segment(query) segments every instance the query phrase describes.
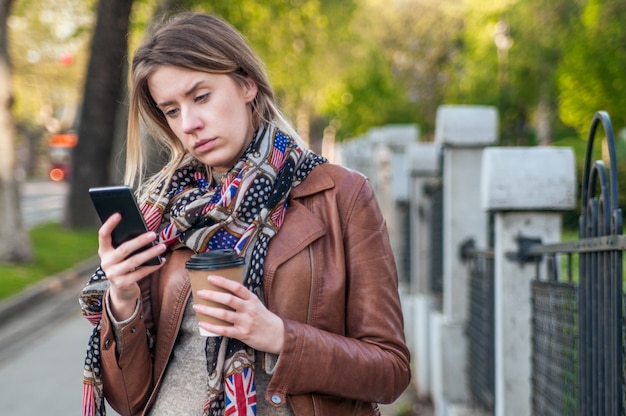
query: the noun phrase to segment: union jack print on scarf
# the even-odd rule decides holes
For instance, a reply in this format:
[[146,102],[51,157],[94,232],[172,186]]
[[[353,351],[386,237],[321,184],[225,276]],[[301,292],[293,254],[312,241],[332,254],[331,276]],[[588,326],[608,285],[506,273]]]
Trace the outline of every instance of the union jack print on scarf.
[[[277,233],[283,222],[290,192],[318,165],[327,162],[324,158],[298,146],[292,138],[280,132],[276,126],[266,123],[260,127],[244,155],[227,174],[222,184],[210,184],[206,176],[206,167],[198,162],[176,168],[168,182],[164,181],[142,205],[142,212],[150,229],[158,233],[160,241],[168,245],[181,243],[198,253],[220,248],[235,248],[239,254],[247,260],[244,284],[252,293],[259,293],[263,280],[263,266],[270,239]],[[254,351],[239,340],[220,337],[208,337],[206,341],[208,389],[204,415],[214,416],[227,415],[256,415],[256,390],[254,384]],[[109,284],[103,270],[99,267],[81,293],[82,312],[95,326],[88,346],[85,364],[83,415],[105,415],[104,398],[100,376],[100,317],[102,313],[102,298]],[[219,346],[209,349],[210,343]]]
[[225,381],[225,416],[256,416],[256,391],[252,368],[244,368],[242,372],[228,376]]

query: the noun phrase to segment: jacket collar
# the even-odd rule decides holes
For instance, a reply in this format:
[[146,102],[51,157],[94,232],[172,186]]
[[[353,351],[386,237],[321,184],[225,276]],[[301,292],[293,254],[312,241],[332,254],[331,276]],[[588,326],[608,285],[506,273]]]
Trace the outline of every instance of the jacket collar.
[[334,187],[335,182],[328,172],[325,165],[320,165],[313,169],[302,183],[291,190],[290,201],[285,214],[285,220],[281,229],[271,240],[266,259],[266,280],[270,285],[276,268],[311,243],[326,233],[326,226],[318,216],[311,212],[307,206],[297,199],[312,195]]
[[292,189],[291,193],[291,197],[295,199],[305,197],[334,187],[335,183],[327,169],[327,164],[323,164],[316,167],[312,170],[304,181]]

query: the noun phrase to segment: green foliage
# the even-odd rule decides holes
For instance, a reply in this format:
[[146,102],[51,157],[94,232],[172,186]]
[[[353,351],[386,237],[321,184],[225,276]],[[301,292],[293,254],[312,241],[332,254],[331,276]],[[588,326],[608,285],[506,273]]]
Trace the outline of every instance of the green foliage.
[[[346,137],[354,125],[354,133],[365,131],[370,127],[390,123],[418,123],[423,132],[433,131],[438,106],[445,102],[445,92],[457,84],[453,78],[460,62],[457,58],[464,49],[463,13],[458,7],[459,1],[443,0],[437,2],[418,0],[391,3],[382,1],[368,0],[355,15],[354,30],[361,51],[350,64],[352,68],[344,85],[347,90],[354,89],[354,77],[364,80],[377,80],[380,76],[388,77],[386,88],[381,92],[381,82],[374,82],[371,89],[366,84],[357,89],[360,99],[356,99],[355,91],[346,91],[355,97],[349,107],[337,107],[337,116],[344,131],[338,136]],[[371,117],[369,111],[359,107],[375,107],[377,117]],[[329,107],[326,113],[332,115]]]
[[282,106],[289,117],[294,120],[303,134],[307,136],[306,126],[310,120],[315,118],[326,101],[326,93],[330,85],[337,85],[346,73],[346,62],[351,62],[351,47],[354,43],[347,25],[351,21],[358,4],[353,0],[332,1],[328,0],[273,0],[262,2],[248,0],[204,2],[205,1],[184,1],[186,7],[194,10],[212,13],[222,17],[242,32],[266,64],[273,84]]
[[[502,144],[535,144],[539,119],[549,119],[554,140],[570,134],[569,125],[585,136],[590,118],[599,109],[610,112],[617,130],[626,125],[625,99],[626,36],[623,22],[626,17],[626,3],[619,0],[438,0],[406,0],[390,2],[379,0],[218,0],[211,2],[199,0],[134,0],[130,49],[135,49],[157,7],[176,10],[185,9],[215,13],[229,21],[243,33],[265,61],[283,108],[306,137],[308,126],[320,126],[310,135],[319,137],[325,126],[334,126],[338,140],[356,136],[374,126],[390,123],[417,123],[425,136],[432,134],[437,109],[441,104],[497,105],[501,119]],[[84,75],[85,44],[94,21],[93,12],[94,0],[59,0],[50,4],[41,0],[17,0],[11,29],[16,81],[16,112],[24,124],[34,125],[42,112],[60,113],[66,102],[76,101]],[[55,20],[49,18],[53,12],[76,27],[69,37],[57,38]],[[58,66],[58,54],[71,46],[76,49],[76,63],[70,67]],[[495,36],[499,23],[506,24],[509,44],[498,49]],[[33,51],[39,51],[42,58],[37,64],[28,62]]]
[[343,85],[337,89],[327,102],[326,113],[327,118],[330,119],[339,139],[356,136],[365,133],[369,127],[415,119],[419,111],[418,106],[410,101],[406,91],[401,83],[397,82],[386,65],[384,59],[374,51],[366,63],[367,67],[366,72],[356,67]]
[[[44,0],[15,0],[9,24],[9,46],[13,69],[13,78],[15,95],[14,116],[20,124],[29,125],[38,124],[44,126],[51,132],[66,130],[72,126],[77,109],[81,100],[80,95],[85,72],[86,59],[85,55],[94,18],[94,0],[56,0],[52,2]],[[61,59],[64,54],[71,54],[73,61],[62,64]]]
[[623,24],[626,17],[626,3],[619,1],[610,1],[588,0],[571,37],[565,45],[565,56],[559,65],[560,113],[563,121],[575,127],[581,135],[587,133],[589,116],[598,110],[605,110],[611,115],[614,127],[618,131],[626,125],[626,76],[624,70],[626,66],[626,29]]
[[[569,230],[578,230],[579,224],[579,217],[581,210],[580,202],[581,196],[580,186],[582,182],[587,148],[587,134],[583,138],[576,136],[567,137],[554,142],[555,146],[571,147],[575,153],[576,163],[576,175],[578,186],[576,198],[576,208],[564,214],[564,227]],[[617,173],[618,187],[618,205],[622,210],[626,209],[626,141],[620,138],[616,138],[615,147],[617,165],[616,169]],[[596,133],[593,145],[591,156],[591,162],[601,161],[610,171],[611,167],[609,162],[607,146],[601,126]],[[601,190],[599,182],[596,186],[597,193]],[[590,119],[586,126],[589,130]]]
[[30,232],[30,238],[33,245],[35,260],[30,263],[17,265],[0,265],[0,299],[7,298],[23,290],[27,287],[48,277],[73,267],[77,262],[87,259],[97,254],[97,230],[66,230],[56,223],[51,223],[34,228]]

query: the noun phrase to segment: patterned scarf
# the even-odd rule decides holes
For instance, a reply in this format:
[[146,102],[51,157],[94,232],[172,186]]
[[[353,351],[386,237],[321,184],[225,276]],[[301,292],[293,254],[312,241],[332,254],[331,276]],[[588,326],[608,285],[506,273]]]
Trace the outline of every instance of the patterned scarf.
[[[228,173],[222,184],[214,185],[207,180],[205,167],[199,163],[182,167],[175,171],[171,181],[160,185],[141,207],[149,228],[159,234],[159,240],[169,245],[181,243],[197,252],[228,248],[233,248],[247,260],[245,286],[258,295],[262,287],[264,262],[269,241],[281,227],[291,189],[303,181],[315,166],[327,162],[324,158],[297,146],[292,138],[284,134],[273,125],[263,125],[256,133],[254,139],[242,158]],[[238,340],[221,337],[207,337],[205,350],[207,355],[208,391],[203,414],[210,416],[229,414],[256,415],[256,392],[254,384],[254,350]],[[102,298],[108,286],[105,274],[99,267],[83,290],[80,301],[84,316],[95,326],[89,341],[84,369],[83,415],[98,416],[105,414],[103,387],[101,382],[100,343],[100,321],[102,314]]]

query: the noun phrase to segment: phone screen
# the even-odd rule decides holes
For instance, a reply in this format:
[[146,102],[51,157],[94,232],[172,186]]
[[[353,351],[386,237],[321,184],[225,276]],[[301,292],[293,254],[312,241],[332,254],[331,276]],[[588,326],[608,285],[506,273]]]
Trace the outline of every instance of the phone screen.
[[[115,213],[120,213],[122,217],[121,221],[112,232],[112,244],[115,247],[148,231],[145,221],[140,211],[131,189],[127,186],[112,186],[108,187],[89,188],[89,194],[100,219],[103,222]],[[143,265],[157,265],[161,263],[160,257],[154,257]],[[133,255],[152,246],[154,244],[148,244],[130,255]]]

